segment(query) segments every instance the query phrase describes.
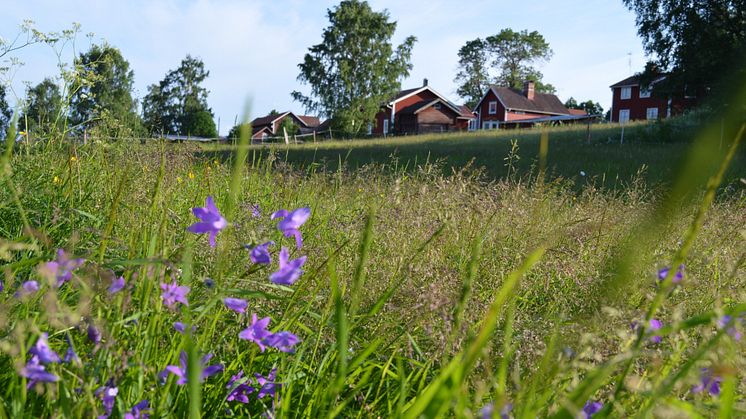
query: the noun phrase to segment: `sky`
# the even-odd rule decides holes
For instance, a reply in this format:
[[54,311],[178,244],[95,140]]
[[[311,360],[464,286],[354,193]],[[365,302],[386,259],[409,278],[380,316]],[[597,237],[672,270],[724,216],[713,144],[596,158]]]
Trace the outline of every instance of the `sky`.
[[[210,74],[204,85],[209,91],[208,102],[215,115],[221,134],[226,134],[248,107],[251,117],[263,116],[273,109],[280,111],[289,110],[303,114],[305,110],[289,96],[293,89],[308,93],[309,88],[297,82],[298,66],[310,46],[320,43],[323,29],[328,26],[327,10],[336,6],[340,1],[262,0],[11,0],[3,5],[0,20],[0,37],[10,40],[16,36],[24,20],[33,20],[37,29],[46,32],[71,28],[73,21],[81,25],[74,45],[68,45],[60,56],[63,61],[71,62],[76,53],[84,52],[93,44],[105,41],[121,50],[135,74],[135,95],[142,99],[150,85],[158,82],[188,54],[201,58]],[[456,93],[454,78],[458,70],[458,50],[467,41],[496,34],[503,29],[538,31],[545,37],[553,51],[552,59],[537,66],[544,76],[543,80],[555,86],[561,101],[573,97],[580,101],[593,100],[608,109],[611,103],[610,85],[642,70],[646,59],[634,24],[635,16],[623,6],[622,0],[575,0],[555,1],[472,0],[466,3],[447,0],[368,0],[374,10],[388,10],[391,18],[399,23],[393,41],[396,45],[411,34],[418,38],[412,54],[413,69],[402,83],[402,89],[420,86],[425,77],[434,89],[456,103],[463,103]],[[47,45],[33,45],[14,54],[24,65],[17,69],[10,82],[16,95],[24,95],[24,82],[36,84],[46,77],[58,74],[56,53]]]

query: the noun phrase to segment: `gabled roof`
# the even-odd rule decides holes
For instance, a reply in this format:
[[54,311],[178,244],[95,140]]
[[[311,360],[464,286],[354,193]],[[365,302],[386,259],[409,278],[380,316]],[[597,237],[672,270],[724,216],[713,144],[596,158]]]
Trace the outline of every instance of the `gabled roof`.
[[466,105],[460,105],[459,107],[461,115],[457,118],[470,119],[476,119],[476,117],[471,109]]
[[270,125],[276,121],[285,117],[291,115],[301,122],[305,127],[312,128],[318,126],[320,123],[319,118],[312,116],[298,115],[290,111],[280,113],[273,115],[269,115],[257,118],[254,119],[251,123],[252,126],[255,127],[266,125]]
[[545,93],[534,93],[534,99],[530,100],[525,96],[519,90],[505,87],[501,87],[492,85],[475,107],[478,108],[491,91],[502,104],[505,109],[509,111],[523,111],[555,115],[566,115],[570,114],[569,110],[563,105],[556,95]]
[[441,103],[450,109],[459,116],[461,113],[460,109],[454,105],[447,101],[437,98],[428,102],[424,101],[418,102],[412,105],[406,107],[402,109],[397,112],[399,114],[416,114],[436,104],[437,103]]
[[[636,86],[640,85],[640,78],[642,77],[638,74],[629,77],[614,84],[609,87],[611,88],[628,87],[632,86]],[[651,82],[651,85],[657,83],[666,78],[664,73]]]
[[[390,101],[386,106],[390,107],[395,103],[400,101],[406,98],[419,93],[425,90],[428,90],[432,93],[438,98],[442,100],[442,102],[458,113],[460,113],[457,106],[451,102],[445,97],[429,86],[423,86],[416,88],[403,90],[397,93]],[[401,112],[398,109],[397,113]]]

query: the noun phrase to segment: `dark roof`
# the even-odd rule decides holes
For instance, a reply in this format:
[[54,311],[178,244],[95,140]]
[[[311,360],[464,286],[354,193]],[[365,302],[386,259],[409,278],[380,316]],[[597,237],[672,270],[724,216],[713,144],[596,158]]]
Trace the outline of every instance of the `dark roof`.
[[319,125],[315,127],[317,131],[325,130],[329,129],[330,126],[332,121],[331,118],[329,118],[320,123]]
[[566,115],[570,113],[566,107],[562,103],[555,94],[537,93],[534,94],[534,99],[530,100],[526,97],[518,90],[505,87],[491,86],[492,89],[506,108],[510,110],[517,110],[542,113],[557,114]]
[[406,96],[418,90],[424,88],[422,87],[423,86],[415,88],[409,89],[399,91],[390,101],[390,102],[394,102],[405,96]]
[[638,85],[640,84],[639,79],[639,75],[634,75],[618,82],[610,86],[612,88],[627,86],[631,86]]
[[320,121],[318,117],[302,115],[297,115],[298,118],[306,124],[309,128],[313,128],[318,126],[320,125]]
[[466,105],[460,105],[459,108],[462,114],[458,117],[461,118],[475,119],[476,117],[471,109]]
[[254,127],[265,125],[269,125],[270,124],[277,119],[284,116],[291,112],[288,111],[272,115],[267,115],[262,117],[256,118],[250,124]]

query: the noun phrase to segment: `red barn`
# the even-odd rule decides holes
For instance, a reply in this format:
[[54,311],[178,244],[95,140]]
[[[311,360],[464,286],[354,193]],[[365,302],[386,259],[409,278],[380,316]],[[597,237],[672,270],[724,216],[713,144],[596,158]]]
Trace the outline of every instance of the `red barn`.
[[566,108],[556,95],[535,92],[534,81],[526,81],[522,91],[506,87],[491,86],[473,109],[477,116],[476,125],[482,129],[495,129],[503,126],[520,127],[533,125],[535,121],[551,117],[572,115],[571,111]]
[[376,114],[375,124],[370,126],[369,134],[386,135],[393,134],[402,135],[465,130],[469,129],[471,121],[475,120],[475,115],[466,107],[455,105],[428,85],[426,78],[422,87],[412,89],[402,90]]
[[657,120],[680,114],[685,110],[696,105],[696,97],[687,95],[677,98],[663,98],[654,96],[651,91],[655,84],[665,79],[665,75],[658,77],[647,88],[641,84],[639,75],[634,75],[610,86],[612,93],[611,122],[618,122],[623,123],[635,120]]

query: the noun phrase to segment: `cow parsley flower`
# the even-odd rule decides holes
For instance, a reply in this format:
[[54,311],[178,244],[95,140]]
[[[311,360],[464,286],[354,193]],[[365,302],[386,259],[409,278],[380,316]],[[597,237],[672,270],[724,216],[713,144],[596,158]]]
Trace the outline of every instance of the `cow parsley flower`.
[[294,236],[296,240],[297,249],[302,249],[302,236],[299,228],[307,221],[311,214],[311,210],[307,207],[303,207],[289,212],[284,209],[277,211],[270,216],[272,220],[279,218],[282,220],[277,223],[277,228],[283,233],[285,237],[289,237]]
[[196,207],[192,209],[193,213],[201,221],[191,225],[187,230],[192,233],[199,234],[209,233],[209,242],[211,247],[216,247],[215,238],[218,232],[225,228],[228,224],[225,218],[220,213],[214,203],[212,196],[208,196],[206,199],[206,207]]
[[162,293],[161,297],[165,305],[170,308],[174,308],[177,303],[181,303],[188,306],[188,302],[186,298],[186,294],[190,293],[190,287],[186,286],[179,286],[175,279],[171,284],[161,283],[160,286]]
[[281,285],[291,285],[296,282],[303,272],[304,271],[300,269],[307,259],[306,255],[293,260],[289,260],[289,253],[287,247],[282,247],[279,256],[279,270],[269,275],[270,279],[273,283]]

